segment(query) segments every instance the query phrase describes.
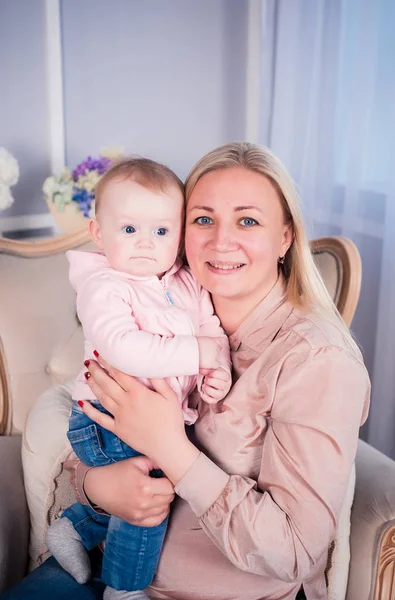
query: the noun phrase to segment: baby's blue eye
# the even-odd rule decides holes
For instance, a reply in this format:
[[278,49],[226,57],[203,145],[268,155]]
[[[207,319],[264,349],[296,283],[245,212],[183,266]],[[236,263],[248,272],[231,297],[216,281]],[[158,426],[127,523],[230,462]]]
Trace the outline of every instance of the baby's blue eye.
[[165,228],[161,227],[154,231],[155,234],[161,236],[165,236],[167,234],[168,230]]
[[241,218],[240,223],[245,227],[251,227],[258,224],[258,223],[255,219],[246,217],[242,219]]
[[207,225],[212,223],[212,219],[206,216],[203,216],[196,219],[195,220],[196,223],[200,225]]
[[123,226],[122,231],[123,231],[128,234],[130,234],[135,233],[136,229],[132,226],[130,225],[128,225],[124,227]]

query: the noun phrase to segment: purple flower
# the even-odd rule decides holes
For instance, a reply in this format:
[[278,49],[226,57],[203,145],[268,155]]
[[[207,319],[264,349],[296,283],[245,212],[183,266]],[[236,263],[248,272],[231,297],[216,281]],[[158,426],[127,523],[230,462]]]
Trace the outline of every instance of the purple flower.
[[85,175],[87,172],[97,170],[100,175],[101,175],[108,169],[112,162],[110,158],[102,156],[95,158],[88,156],[84,161],[77,165],[77,167],[73,170],[72,175],[74,181],[77,181],[79,177]]

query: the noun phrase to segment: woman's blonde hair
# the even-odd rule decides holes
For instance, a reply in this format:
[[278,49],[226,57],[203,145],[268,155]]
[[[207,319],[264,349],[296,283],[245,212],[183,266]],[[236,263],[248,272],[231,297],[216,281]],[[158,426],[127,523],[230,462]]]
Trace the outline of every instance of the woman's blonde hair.
[[283,209],[285,224],[291,225],[294,233],[293,241],[285,256],[284,263],[281,267],[285,278],[288,299],[295,306],[307,311],[318,312],[333,323],[345,333],[352,346],[356,346],[348,328],[344,322],[327,290],[320,274],[314,262],[305,230],[298,197],[295,186],[286,169],[278,158],[266,147],[246,142],[233,142],[214,149],[197,162],[187,177],[185,184],[187,203],[198,180],[211,171],[238,167],[256,172],[268,178],[276,188]]

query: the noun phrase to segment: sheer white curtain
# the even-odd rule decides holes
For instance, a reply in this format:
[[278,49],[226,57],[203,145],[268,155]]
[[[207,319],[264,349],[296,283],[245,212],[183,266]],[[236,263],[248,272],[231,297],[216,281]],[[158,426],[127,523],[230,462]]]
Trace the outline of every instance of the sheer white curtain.
[[376,447],[395,458],[395,34],[395,2],[391,0],[267,0],[262,3],[262,105],[260,141],[268,146],[281,158],[292,174],[299,189],[311,238],[326,235],[344,235],[350,237],[359,248],[363,263],[363,281],[360,301],[352,329],[363,349],[373,386],[370,416],[362,436]]

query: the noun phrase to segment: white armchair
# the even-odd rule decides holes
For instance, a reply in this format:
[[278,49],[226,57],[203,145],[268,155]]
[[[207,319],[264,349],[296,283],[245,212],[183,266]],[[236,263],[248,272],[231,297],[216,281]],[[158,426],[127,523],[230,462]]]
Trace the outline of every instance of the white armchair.
[[[68,411],[70,403],[69,389],[66,382],[79,371],[83,355],[82,331],[76,317],[74,292],[68,282],[68,267],[64,252],[69,248],[89,245],[87,232],[80,232],[70,236],[35,242],[22,242],[0,239],[0,526],[0,593],[22,578],[28,567],[28,540],[30,531],[30,562],[33,567],[45,556],[44,535],[47,526],[61,509],[71,501],[73,492],[61,464],[69,451],[65,438],[57,430],[52,408],[55,404],[62,411]],[[395,463],[360,440],[356,462],[356,487],[351,519],[351,558],[346,599],[351,600],[395,600]],[[350,323],[358,301],[361,273],[359,253],[351,242],[342,238],[326,238],[312,242],[312,248],[322,275],[346,322]],[[21,455],[21,439],[28,413],[40,395],[40,412],[32,411],[30,419],[44,417],[48,433],[48,440],[24,440],[25,483],[22,476]],[[41,449],[49,439],[56,455],[49,455]],[[29,498],[30,515],[26,504],[25,489]],[[59,402],[51,402],[54,393]]]

